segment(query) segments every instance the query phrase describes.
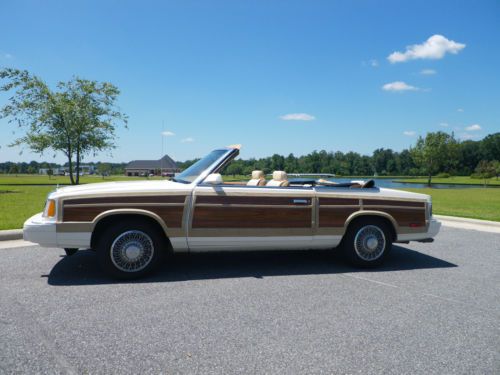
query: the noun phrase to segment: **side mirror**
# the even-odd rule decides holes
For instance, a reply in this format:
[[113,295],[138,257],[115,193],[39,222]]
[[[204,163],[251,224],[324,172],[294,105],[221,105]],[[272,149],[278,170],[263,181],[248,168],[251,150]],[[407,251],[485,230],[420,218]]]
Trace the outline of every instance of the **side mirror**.
[[203,182],[206,184],[215,185],[219,185],[223,184],[223,182],[221,174],[217,173],[212,173],[207,176]]

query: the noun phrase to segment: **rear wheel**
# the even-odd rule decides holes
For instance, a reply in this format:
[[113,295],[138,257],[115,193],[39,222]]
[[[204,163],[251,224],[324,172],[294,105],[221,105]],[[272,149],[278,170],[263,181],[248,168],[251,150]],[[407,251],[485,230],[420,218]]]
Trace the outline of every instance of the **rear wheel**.
[[388,224],[383,219],[375,218],[363,218],[356,221],[350,225],[344,238],[342,244],[343,251],[345,256],[350,263],[356,266],[367,267],[375,267],[382,263],[392,247],[392,232]]
[[104,271],[116,278],[125,279],[131,279],[143,276],[153,271],[161,261],[162,255],[165,252],[166,242],[164,234],[147,223],[136,221],[127,221],[109,226],[102,234],[98,241],[97,250],[100,264]]

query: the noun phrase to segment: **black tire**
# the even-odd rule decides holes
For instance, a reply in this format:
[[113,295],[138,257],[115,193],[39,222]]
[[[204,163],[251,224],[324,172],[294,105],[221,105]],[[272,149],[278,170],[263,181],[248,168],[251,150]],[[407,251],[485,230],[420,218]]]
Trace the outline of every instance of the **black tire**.
[[105,272],[114,278],[123,279],[133,279],[141,277],[151,273],[157,268],[167,251],[167,241],[163,232],[149,223],[138,220],[128,220],[111,225],[103,231],[97,241],[97,252],[100,265]]
[[67,256],[71,256],[75,254],[78,250],[78,248],[64,248],[66,255]]
[[381,265],[384,261],[392,247],[392,231],[390,225],[383,219],[372,217],[368,217],[359,219],[350,224],[344,237],[341,245],[344,256],[348,262],[355,266],[367,268]]

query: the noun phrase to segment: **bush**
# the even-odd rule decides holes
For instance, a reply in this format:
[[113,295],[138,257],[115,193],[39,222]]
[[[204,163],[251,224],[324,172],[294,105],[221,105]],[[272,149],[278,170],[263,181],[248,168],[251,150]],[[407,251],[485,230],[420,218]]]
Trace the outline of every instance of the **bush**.
[[450,174],[448,173],[440,173],[435,176],[438,178],[450,178]]

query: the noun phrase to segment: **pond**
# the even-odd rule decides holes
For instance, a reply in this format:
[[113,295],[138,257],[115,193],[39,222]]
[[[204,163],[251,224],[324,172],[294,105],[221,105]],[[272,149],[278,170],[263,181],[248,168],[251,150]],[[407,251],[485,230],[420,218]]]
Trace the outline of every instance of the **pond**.
[[[412,183],[396,182],[390,178],[386,179],[380,178],[372,178],[375,182],[375,186],[386,188],[400,189],[403,188],[428,188],[427,184],[417,183]],[[480,188],[484,185],[467,185],[453,184],[433,183],[431,187],[441,189],[453,189],[476,188]],[[353,180],[367,180],[370,178],[341,178],[333,177],[327,179],[339,183],[344,183],[349,182]],[[487,188],[499,188],[499,186],[488,185]]]

